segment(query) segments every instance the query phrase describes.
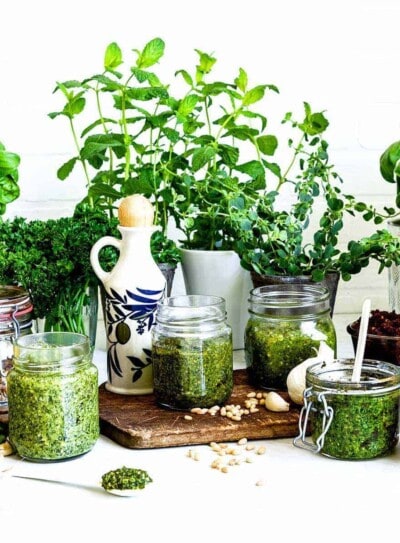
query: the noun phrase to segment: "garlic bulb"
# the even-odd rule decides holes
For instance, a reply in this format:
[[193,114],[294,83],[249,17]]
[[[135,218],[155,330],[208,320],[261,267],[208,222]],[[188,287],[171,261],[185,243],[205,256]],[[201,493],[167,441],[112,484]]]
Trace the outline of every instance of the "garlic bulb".
[[265,406],[268,410],[276,412],[280,412],[289,411],[290,404],[281,396],[277,392],[272,391],[265,394]]
[[306,370],[311,365],[322,361],[329,362],[333,361],[334,352],[325,342],[321,342],[317,356],[309,358],[296,366],[289,372],[287,379],[287,387],[289,396],[294,403],[301,405],[304,403],[303,395],[306,385]]

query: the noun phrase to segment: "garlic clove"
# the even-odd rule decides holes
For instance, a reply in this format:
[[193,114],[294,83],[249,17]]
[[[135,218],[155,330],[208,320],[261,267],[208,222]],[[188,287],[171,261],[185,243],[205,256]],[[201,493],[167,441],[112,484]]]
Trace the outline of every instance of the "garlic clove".
[[284,398],[277,393],[272,391],[265,394],[265,408],[271,411],[278,412],[285,412],[289,411],[290,405]]

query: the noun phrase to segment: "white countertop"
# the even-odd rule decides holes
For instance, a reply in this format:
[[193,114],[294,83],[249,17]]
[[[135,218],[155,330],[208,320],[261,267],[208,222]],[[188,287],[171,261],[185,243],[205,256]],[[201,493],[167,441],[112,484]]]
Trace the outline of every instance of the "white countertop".
[[[252,442],[257,446],[266,445],[265,455],[252,454],[253,462],[231,467],[227,474],[210,468],[210,464],[216,457],[208,445],[141,450],[124,448],[102,435],[92,450],[82,457],[65,462],[44,464],[22,461],[16,455],[3,458],[1,468],[12,468],[11,472],[48,478],[77,481],[89,488],[77,488],[7,477],[0,479],[0,524],[1,542],[11,540],[41,542],[72,541],[113,541],[189,543],[193,542],[226,543],[281,540],[288,541],[351,541],[352,534],[357,542],[382,541],[396,534],[400,493],[400,444],[389,457],[365,461],[353,462],[334,460],[294,447],[291,439],[272,439]],[[106,493],[97,486],[102,474],[123,465],[146,469],[154,480],[141,495],[130,498],[119,498]],[[96,351],[94,359],[100,370],[100,381],[105,371],[105,351]],[[189,448],[198,454],[198,461],[187,456]],[[349,355],[347,347],[339,350],[339,355]],[[236,353],[236,363],[240,365],[240,353]]]

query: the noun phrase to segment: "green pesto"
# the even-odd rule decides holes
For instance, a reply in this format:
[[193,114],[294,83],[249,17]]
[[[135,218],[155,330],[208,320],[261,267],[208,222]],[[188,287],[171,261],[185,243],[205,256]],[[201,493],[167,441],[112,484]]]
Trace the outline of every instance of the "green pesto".
[[84,361],[71,371],[64,371],[53,366],[39,371],[24,371],[20,368],[14,367],[8,375],[9,421],[9,438],[19,455],[24,458],[35,461],[55,461],[74,457],[87,452],[92,448],[99,436],[98,376],[96,366]]
[[125,466],[108,472],[102,476],[101,485],[105,490],[111,490],[116,489],[120,490],[137,489],[144,489],[147,484],[154,481],[145,470],[137,468],[129,468]]
[[[328,404],[334,411],[332,422],[326,435],[321,452],[326,455],[339,459],[358,460],[368,459],[388,454],[393,450],[398,441],[399,403],[399,390],[378,395],[364,394],[366,395],[336,394],[326,396]],[[310,415],[312,437],[315,442],[321,433],[323,416],[320,410],[312,409]],[[318,405],[313,397],[314,406]]]
[[177,409],[189,409],[195,407],[209,407],[223,403],[230,397],[233,389],[233,358],[231,333],[216,337],[207,338],[193,337],[160,337],[153,342],[152,350],[154,385],[154,392],[156,399],[159,404]]
[[319,339],[322,332],[325,342],[336,352],[336,333],[330,318],[321,318],[305,331],[301,330],[301,322],[297,320],[264,320],[260,318],[253,317],[248,320],[245,332],[245,357],[247,370],[250,382],[254,385],[267,389],[285,390],[287,377],[291,369],[308,358],[316,356],[321,341],[311,338],[312,334],[317,330]]

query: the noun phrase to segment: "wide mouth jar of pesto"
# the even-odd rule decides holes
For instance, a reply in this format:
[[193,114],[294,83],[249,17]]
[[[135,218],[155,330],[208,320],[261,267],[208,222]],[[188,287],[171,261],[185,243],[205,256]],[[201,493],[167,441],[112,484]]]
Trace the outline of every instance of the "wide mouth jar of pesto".
[[204,295],[184,295],[166,298],[158,304],[156,323],[152,331],[152,350],[154,393],[157,403],[162,406],[182,410],[198,407],[208,408],[225,402],[231,395],[233,388],[233,360],[232,331],[226,320],[225,300],[221,297]]
[[20,337],[15,341],[13,351],[13,367],[7,377],[9,412],[9,437],[18,454],[27,461],[47,462],[65,460],[84,454],[91,450],[99,436],[98,370],[92,362],[89,338],[85,335],[67,332],[47,332]]
[[289,373],[294,367],[309,358],[316,356],[321,341],[327,344],[336,354],[336,333],[330,313],[329,292],[325,287],[295,283],[280,285],[268,285],[255,288],[250,292],[249,305],[249,317],[245,331],[245,354],[246,366],[250,382],[255,386],[271,390],[287,390],[286,380]]
[[[308,367],[306,373],[306,388],[304,392],[304,404],[300,418],[300,434],[294,440],[295,445],[333,458],[347,460],[365,460],[383,456],[392,452],[398,442],[399,424],[400,367],[386,362],[364,359],[359,382],[352,382],[354,360],[344,359],[329,363],[319,362]],[[311,441],[305,437],[309,430],[311,437]]]

